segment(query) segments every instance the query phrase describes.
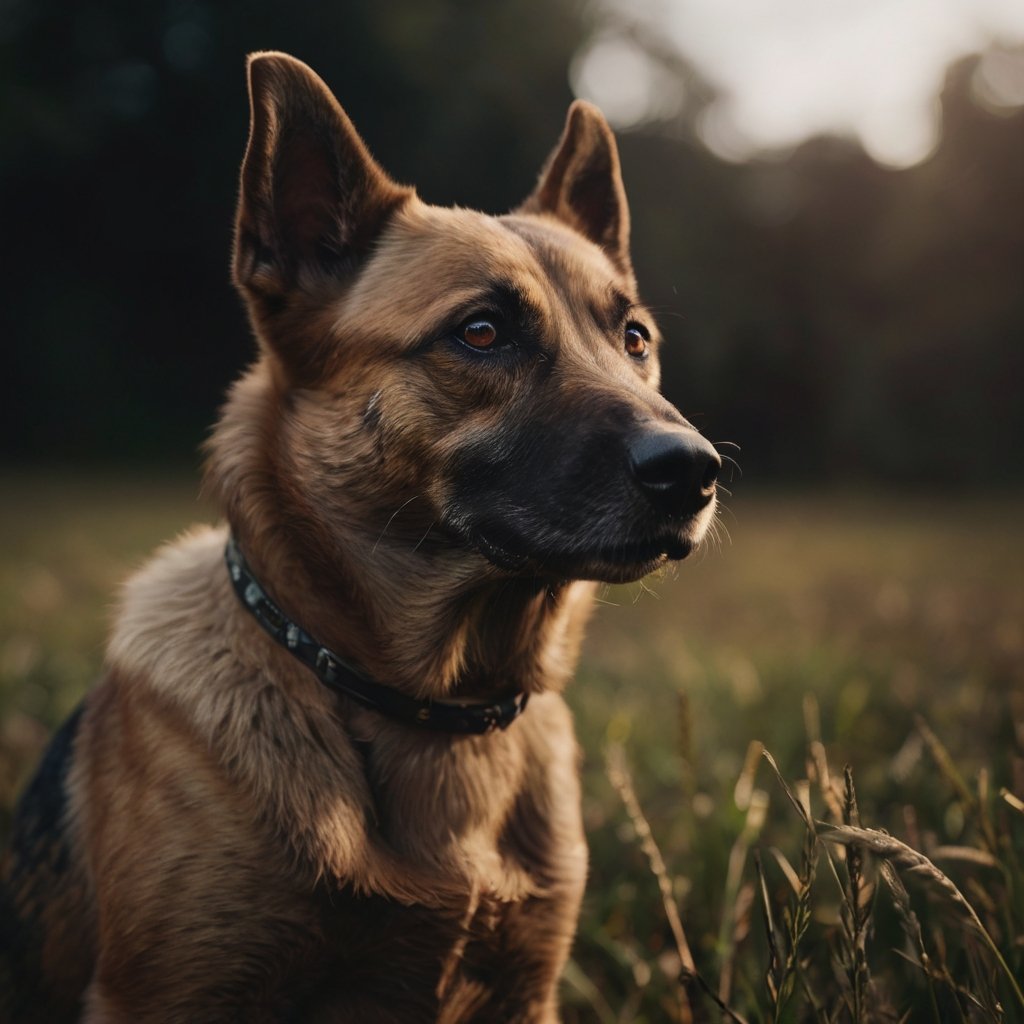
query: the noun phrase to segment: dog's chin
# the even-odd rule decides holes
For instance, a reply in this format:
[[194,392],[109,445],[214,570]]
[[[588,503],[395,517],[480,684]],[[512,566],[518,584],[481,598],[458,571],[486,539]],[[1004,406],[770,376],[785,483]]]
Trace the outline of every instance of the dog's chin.
[[522,552],[506,541],[499,542],[491,535],[483,531],[473,534],[473,546],[496,568],[519,575],[528,574],[540,577],[561,580],[589,580],[610,583],[624,583],[635,582],[669,562],[685,559],[697,544],[687,536],[675,535],[658,539],[633,542],[625,541],[598,549],[567,552],[552,551]]
[[672,560],[668,554],[661,554],[656,557],[641,562],[629,563],[619,563],[601,558],[571,568],[567,567],[567,571],[561,574],[563,578],[595,581],[613,584],[623,584],[635,582],[648,575]]

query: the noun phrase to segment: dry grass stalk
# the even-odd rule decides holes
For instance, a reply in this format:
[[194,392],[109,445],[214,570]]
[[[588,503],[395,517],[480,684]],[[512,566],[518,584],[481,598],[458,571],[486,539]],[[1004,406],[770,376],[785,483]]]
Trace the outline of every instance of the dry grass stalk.
[[[920,714],[914,716],[915,726],[940,771],[955,791],[966,813],[976,818],[982,836],[989,851],[994,854],[998,852],[998,843],[987,811],[986,800],[975,795],[959,771],[953,758]],[[987,791],[987,786],[983,781],[983,786]]]
[[692,1006],[689,999],[694,981],[705,992],[725,1015],[736,1024],[747,1024],[744,1018],[727,1006],[710,987],[697,969],[675,903],[670,879],[662,856],[637,798],[622,746],[618,744],[609,744],[605,755],[607,776],[622,801],[658,884],[665,913],[671,929],[681,964],[680,979],[682,983],[678,988],[680,1018],[688,1024],[693,1021]]
[[990,852],[994,854],[999,851],[1000,845],[995,826],[992,819],[992,805],[989,772],[987,768],[983,767],[978,771],[977,782],[977,799],[978,823],[980,831]]
[[810,744],[821,741],[821,720],[819,703],[814,692],[806,691],[803,696],[802,705],[805,733]]
[[884,859],[878,869],[892,898],[901,927],[916,955],[916,959],[907,956],[908,961],[923,972],[928,989],[929,1004],[935,1024],[942,1024],[942,1019],[939,1013],[939,1001],[935,994],[936,973],[932,968],[932,963],[925,945],[925,936],[921,929],[921,924],[910,903],[910,897],[895,867]]
[[783,960],[780,948],[777,928],[774,921],[768,889],[759,851],[755,851],[754,858],[759,890],[761,908],[769,951],[769,961],[765,974],[765,983],[773,1006],[778,1002]]
[[771,768],[776,778],[790,802],[797,811],[808,830],[813,833],[815,830],[814,825],[804,804],[794,793],[783,776],[773,756],[767,750],[763,750],[762,755]]
[[691,1024],[693,1017],[688,991],[688,982],[697,976],[697,971],[675,902],[671,882],[663,858],[639,803],[626,762],[624,751],[620,744],[611,744],[606,750],[606,769],[608,777],[622,801],[658,884],[664,909],[680,959],[683,984],[678,988],[680,1020],[687,1024]]
[[1000,789],[1000,797],[1012,808],[1020,813],[1024,814],[1024,802],[1011,792],[1005,788],[1006,787]]
[[770,847],[769,851],[775,859],[795,896],[799,896],[800,890],[800,882],[798,874],[784,854],[776,847]]
[[998,907],[996,902],[993,898],[982,886],[976,878],[968,878],[966,882],[966,887],[972,899],[985,910],[986,914],[995,917],[998,912]]
[[817,861],[817,835],[810,813],[809,788],[805,786],[800,789],[799,796],[789,787],[771,754],[765,749],[762,755],[768,763],[787,797],[800,816],[805,826],[805,831],[798,877],[799,887],[795,905],[785,913],[788,947],[787,955],[777,983],[769,986],[769,994],[772,999],[773,1019],[776,1023],[781,1020],[783,1011],[794,989],[800,965],[800,944],[811,921],[811,893],[815,878]]
[[[871,917],[874,886],[865,876],[863,853],[858,843],[850,843],[847,847],[846,865],[849,888],[844,901],[845,923],[849,941],[850,964],[849,964],[853,1020],[858,1024],[865,1020],[866,1010],[866,1000],[870,978],[866,952],[867,936]],[[860,825],[859,813],[851,766],[844,767],[844,797],[842,813],[844,824],[856,827]]]
[[1019,983],[1007,965],[1000,951],[973,908],[953,882],[934,865],[927,857],[886,833],[852,826],[835,826],[819,821],[818,834],[822,840],[847,846],[854,844],[864,847],[899,871],[922,882],[945,897],[960,913],[964,921],[988,949],[1005,975],[1020,1006],[1024,1009],[1024,996]]
[[[778,1006],[785,975],[785,965],[781,947],[781,938],[774,920],[766,879],[759,851],[755,850],[754,857],[761,908],[769,950],[769,962],[765,972],[765,983],[773,1009]],[[819,1024],[830,1024],[830,1019],[819,1002],[807,977],[803,972],[798,972],[805,997]],[[794,891],[798,896],[800,889],[799,877],[779,851],[773,850],[780,865],[784,863],[786,871],[792,875]]]
[[[952,983],[947,971],[938,970],[933,966],[927,950],[919,920],[912,907],[909,894],[894,866],[888,860],[881,860],[879,866],[880,875],[890,894],[902,928],[917,958],[904,957],[921,971],[925,979],[932,1018],[935,1024],[943,1024],[943,1018],[940,1012],[935,987],[936,981],[948,986]],[[898,949],[897,955],[904,956]]]
[[817,781],[820,794],[832,818],[837,822],[842,820],[842,808],[837,793],[836,786],[832,780],[824,744],[819,740],[811,740],[808,747],[808,774],[811,779]]
[[722,967],[720,972],[718,994],[721,1002],[728,1004],[731,999],[736,968],[737,951],[750,932],[751,911],[754,902],[755,888],[751,883],[745,883],[740,888],[735,900],[733,912],[733,920],[727,955],[723,957]]
[[744,811],[748,810],[754,790],[757,770],[763,749],[762,742],[753,739],[748,745],[743,767],[734,788],[734,801],[738,809]]
[[1000,868],[999,861],[988,852],[972,847],[957,845],[943,845],[930,850],[932,861],[956,861],[968,863],[984,867],[995,868]]
[[945,747],[921,715],[915,714],[914,719],[915,725],[925,744],[944,777],[949,781],[965,805],[974,808],[975,798],[956,766],[955,762]]
[[737,926],[741,918],[739,900],[743,873],[751,846],[760,834],[766,820],[769,798],[763,790],[754,789],[749,797],[746,818],[742,829],[731,849],[727,869],[724,904],[719,933],[719,948],[721,952],[721,967],[718,992],[719,998],[727,1004],[731,997],[731,988],[737,944]]

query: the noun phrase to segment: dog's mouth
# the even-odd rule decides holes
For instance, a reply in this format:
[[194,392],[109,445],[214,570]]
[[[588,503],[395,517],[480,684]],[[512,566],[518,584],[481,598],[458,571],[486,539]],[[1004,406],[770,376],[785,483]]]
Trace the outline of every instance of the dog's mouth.
[[659,537],[636,540],[624,540],[588,549],[565,551],[525,552],[514,538],[508,537],[493,529],[479,529],[470,534],[469,541],[491,564],[505,571],[517,573],[527,572],[566,579],[593,580],[612,583],[634,582],[668,562],[685,559],[695,548],[697,542],[686,533],[672,533]]

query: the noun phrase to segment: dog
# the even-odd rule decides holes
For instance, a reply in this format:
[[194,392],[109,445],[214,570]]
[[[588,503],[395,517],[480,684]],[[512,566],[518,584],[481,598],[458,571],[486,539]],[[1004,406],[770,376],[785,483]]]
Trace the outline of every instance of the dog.
[[205,481],[224,511],[225,527],[196,529],[160,552],[125,585],[101,680],[57,734],[18,808],[0,896],[0,1006],[3,1021],[161,1022],[550,1022],[558,1019],[557,984],[574,936],[587,867],[573,724],[560,693],[572,673],[596,585],[637,580],[698,546],[715,512],[719,455],[659,392],[658,327],[638,298],[629,250],[629,215],[614,137],[597,108],[577,100],[530,197],[504,217],[427,205],[380,169],[331,92],[306,64],[270,51],[249,57],[251,129],[242,167],[232,270],[258,342],[258,358],[232,389],[208,444]]

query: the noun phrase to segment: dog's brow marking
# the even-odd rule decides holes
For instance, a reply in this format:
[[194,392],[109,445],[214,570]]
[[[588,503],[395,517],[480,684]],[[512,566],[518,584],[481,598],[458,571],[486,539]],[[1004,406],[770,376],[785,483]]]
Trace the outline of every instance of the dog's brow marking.
[[391,524],[404,508],[420,496],[415,494],[408,499],[391,515],[374,544],[371,550],[371,555],[375,553],[380,542],[382,540]]
[[510,279],[500,278],[474,289],[462,290],[448,297],[441,312],[435,313],[428,322],[428,326],[413,339],[407,339],[409,354],[415,354],[429,347],[440,338],[453,330],[459,322],[471,316],[500,314],[516,325],[527,325],[544,320],[546,307],[535,299],[530,289],[520,282]]
[[631,310],[638,305],[632,300],[615,285],[611,284],[608,288],[608,300],[611,313],[610,322],[611,327],[617,327],[624,321]]

